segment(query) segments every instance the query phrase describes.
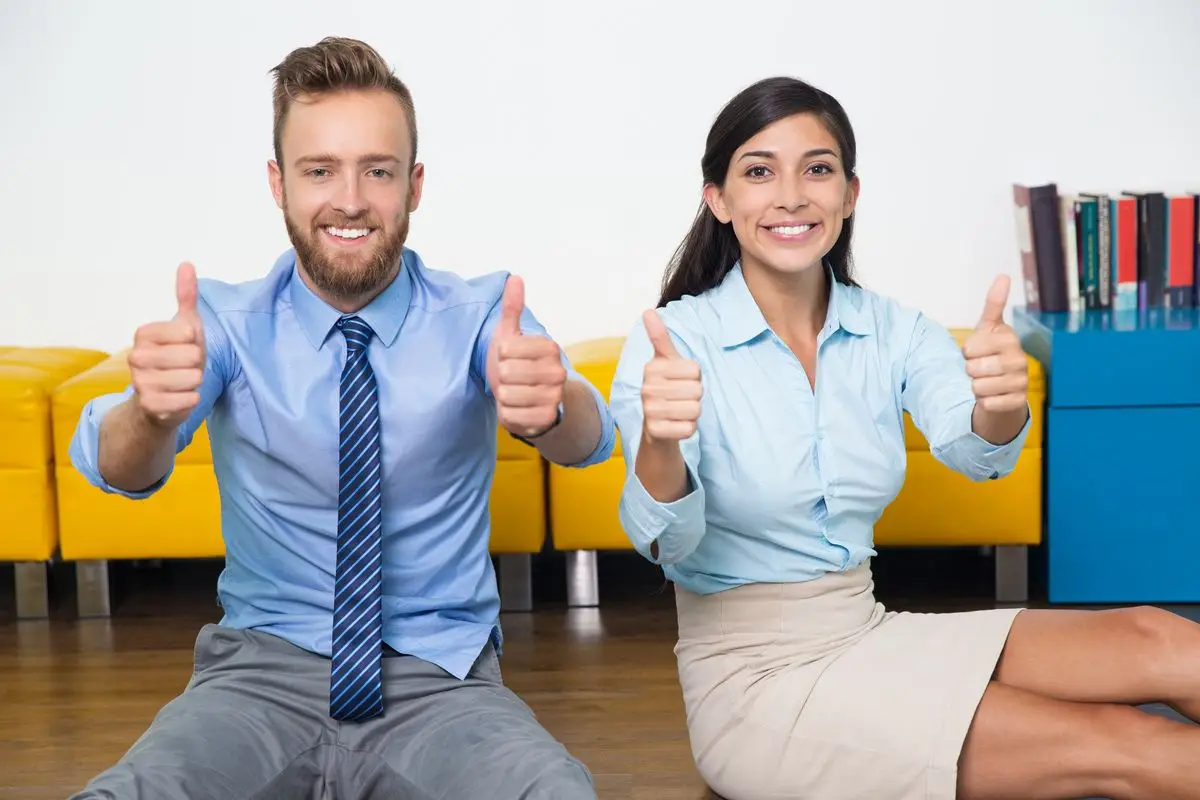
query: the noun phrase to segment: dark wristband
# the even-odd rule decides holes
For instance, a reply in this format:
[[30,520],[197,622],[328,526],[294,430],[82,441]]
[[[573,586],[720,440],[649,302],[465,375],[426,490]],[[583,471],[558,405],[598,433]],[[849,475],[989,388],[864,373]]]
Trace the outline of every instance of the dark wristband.
[[520,436],[513,433],[513,438],[532,446],[534,444],[533,440],[545,435],[554,429],[562,422],[564,415],[564,406],[561,401],[558,406],[556,416],[553,422],[543,430],[528,436]]

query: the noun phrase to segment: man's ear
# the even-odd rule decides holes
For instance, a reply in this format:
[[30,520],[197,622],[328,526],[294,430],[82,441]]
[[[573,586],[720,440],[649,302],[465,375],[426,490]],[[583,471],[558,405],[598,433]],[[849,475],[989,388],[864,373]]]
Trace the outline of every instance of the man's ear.
[[414,165],[410,174],[410,182],[408,202],[408,212],[414,212],[418,208],[422,194],[424,174],[424,165],[419,162]]
[[731,218],[725,206],[721,190],[713,184],[709,183],[704,186],[703,194],[704,200],[715,217],[722,223],[729,223]]
[[276,203],[279,208],[283,209],[283,179],[280,167],[275,160],[268,160],[268,179],[272,194]]

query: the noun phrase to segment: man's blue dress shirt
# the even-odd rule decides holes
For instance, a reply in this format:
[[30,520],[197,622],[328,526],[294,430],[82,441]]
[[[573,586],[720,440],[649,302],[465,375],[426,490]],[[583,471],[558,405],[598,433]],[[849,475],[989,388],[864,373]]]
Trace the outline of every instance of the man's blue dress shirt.
[[[295,252],[288,250],[263,279],[237,284],[201,279],[198,307],[205,326],[208,362],[198,406],[178,431],[177,452],[185,447],[206,419],[220,495],[226,564],[217,586],[226,626],[263,630],[327,657],[330,653],[335,570],[339,471],[339,380],[347,350],[335,323],[342,314],[314,295],[296,273]],[[500,647],[499,598],[489,554],[489,496],[496,462],[497,416],[484,368],[507,274],[500,272],[469,280],[427,268],[415,252],[405,249],[399,278],[358,314],[375,330],[367,355],[377,378],[381,418],[383,515],[383,640],[397,651],[421,657],[463,678],[489,639]],[[72,463],[96,487],[139,499],[152,495],[170,476],[141,492],[121,492],[104,481],[97,468],[98,430],[105,413],[133,393],[131,389],[94,399],[85,407],[70,447]],[[596,448],[578,467],[608,459],[615,443],[614,424],[601,394],[592,386],[603,429]],[[528,308],[520,321],[525,334],[546,334]],[[571,378],[582,381],[563,355]]]

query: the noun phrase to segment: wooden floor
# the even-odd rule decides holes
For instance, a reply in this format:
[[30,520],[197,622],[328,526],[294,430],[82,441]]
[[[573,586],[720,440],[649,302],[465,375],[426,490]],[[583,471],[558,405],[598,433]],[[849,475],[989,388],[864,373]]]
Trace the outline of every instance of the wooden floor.
[[[119,757],[145,728],[160,707],[183,688],[192,670],[192,648],[198,627],[221,616],[213,595],[219,564],[141,570],[124,584],[112,619],[75,620],[68,580],[56,575],[56,604],[52,620],[16,622],[10,609],[0,605],[0,765],[0,797],[27,800],[62,800]],[[534,613],[507,614],[502,618],[507,643],[502,665],[507,683],[533,707],[546,727],[590,767],[596,777],[600,798],[695,799],[710,797],[692,764],[673,654],[675,635],[673,596],[663,589],[660,573],[649,573],[635,562],[622,562],[623,572],[602,560],[602,608],[565,609],[552,578],[538,597]],[[977,566],[973,575],[956,572],[959,584],[940,593],[927,591],[939,570],[928,564],[899,583],[876,575],[881,599],[912,607],[904,588],[914,586],[932,600],[926,606],[978,607],[987,604],[987,566]],[[6,599],[12,591],[0,582]]]

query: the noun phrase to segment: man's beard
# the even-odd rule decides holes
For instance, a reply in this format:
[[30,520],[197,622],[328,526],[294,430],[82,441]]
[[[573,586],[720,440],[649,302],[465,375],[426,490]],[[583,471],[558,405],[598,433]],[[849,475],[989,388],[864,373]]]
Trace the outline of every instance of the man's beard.
[[[342,301],[353,301],[373,296],[383,289],[394,276],[409,230],[409,218],[407,212],[400,218],[394,231],[388,234],[383,227],[366,217],[358,218],[321,219],[308,231],[302,231],[289,216],[286,201],[283,209],[286,229],[301,264],[314,286],[331,300]],[[327,226],[344,228],[367,227],[372,229],[372,236],[381,237],[370,253],[353,253],[331,254],[317,239],[323,235],[320,229]]]

